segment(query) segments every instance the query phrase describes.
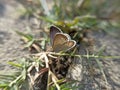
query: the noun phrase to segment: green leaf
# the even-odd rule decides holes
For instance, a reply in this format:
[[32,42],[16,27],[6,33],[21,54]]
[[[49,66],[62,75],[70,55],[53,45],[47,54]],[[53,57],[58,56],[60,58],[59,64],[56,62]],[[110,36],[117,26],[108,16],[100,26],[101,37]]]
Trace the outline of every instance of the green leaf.
[[9,61],[8,64],[9,64],[16,67],[22,68],[22,65],[20,64]]
[[29,34],[25,34],[21,32],[17,31],[16,30],[17,35],[18,33],[19,35],[24,37],[29,41],[33,40],[33,36]]
[[34,39],[30,41],[25,45],[25,48],[27,48],[31,46],[34,42],[35,40]]
[[9,81],[14,79],[16,77],[13,75],[4,75],[0,74],[0,83]]
[[8,87],[9,84],[4,84],[0,83],[0,88],[3,88]]
[[22,72],[22,79],[25,80],[26,78],[27,72],[25,67]]

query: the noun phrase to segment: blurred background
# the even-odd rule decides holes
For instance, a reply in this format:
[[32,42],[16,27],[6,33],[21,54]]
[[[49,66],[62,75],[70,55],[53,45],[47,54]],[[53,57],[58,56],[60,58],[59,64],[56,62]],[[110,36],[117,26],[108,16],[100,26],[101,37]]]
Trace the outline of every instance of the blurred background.
[[[7,65],[8,61],[13,61],[17,58],[21,58],[26,56],[31,53],[28,50],[24,49],[23,42],[18,34],[16,34],[16,31],[29,34],[36,38],[40,38],[43,40],[40,45],[41,45],[42,50],[46,51],[46,47],[45,44],[49,45],[50,47],[49,36],[49,26],[53,24],[54,24],[63,30],[63,32],[70,34],[72,37],[71,33],[75,32],[80,32],[80,34],[82,30],[88,30],[93,33],[90,36],[96,40],[94,44],[96,52],[101,47],[105,46],[105,50],[103,50],[103,55],[106,56],[120,56],[120,0],[0,0],[0,71],[1,73],[5,73],[8,71],[12,71],[10,65]],[[105,58],[102,62],[104,66],[105,74],[107,77],[110,89],[108,90],[119,90],[120,88],[120,70],[119,72],[120,65],[120,61],[117,57],[117,59]],[[72,38],[79,42],[79,38],[83,38],[84,35],[78,34],[79,36],[75,38],[71,37]],[[101,79],[97,81],[99,82]]]

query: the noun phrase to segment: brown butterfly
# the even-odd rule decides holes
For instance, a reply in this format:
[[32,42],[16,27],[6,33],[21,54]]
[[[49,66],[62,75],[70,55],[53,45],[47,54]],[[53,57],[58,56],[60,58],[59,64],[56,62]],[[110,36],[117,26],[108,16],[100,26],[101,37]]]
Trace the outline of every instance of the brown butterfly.
[[60,28],[59,30],[59,28],[55,26],[51,26],[50,29],[50,38],[53,50],[56,52],[65,51],[67,51],[73,48],[74,46],[75,48],[76,42],[75,40],[71,40],[70,36],[67,34],[62,32]]

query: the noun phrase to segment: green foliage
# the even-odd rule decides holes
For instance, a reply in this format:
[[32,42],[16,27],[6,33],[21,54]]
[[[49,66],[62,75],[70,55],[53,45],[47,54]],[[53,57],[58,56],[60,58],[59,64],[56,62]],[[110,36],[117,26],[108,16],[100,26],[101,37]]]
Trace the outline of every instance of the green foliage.
[[[27,77],[26,79],[27,72],[27,68],[28,68],[30,64],[27,62],[29,61],[27,61],[23,58],[24,59],[20,59],[20,63],[8,62],[11,66],[16,67],[18,67],[15,69],[18,69],[11,72],[12,73],[8,72],[6,73],[8,74],[4,75],[0,74],[0,88],[3,88],[5,90],[20,90],[21,87],[22,89],[22,85],[26,84],[29,82],[26,83]],[[28,90],[27,87],[26,90]]]

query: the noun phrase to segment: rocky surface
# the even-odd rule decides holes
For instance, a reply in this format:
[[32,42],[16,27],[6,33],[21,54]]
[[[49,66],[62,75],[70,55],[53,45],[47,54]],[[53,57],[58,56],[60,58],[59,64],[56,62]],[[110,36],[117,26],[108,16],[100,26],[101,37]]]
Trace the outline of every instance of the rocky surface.
[[27,54],[27,51],[25,51],[24,52],[23,47],[21,43],[23,43],[20,40],[20,36],[16,34],[15,30],[25,31],[25,29],[27,25],[26,21],[22,19],[20,20],[19,18],[21,14],[19,11],[20,9],[24,9],[21,4],[20,4],[13,0],[10,0],[9,2],[6,0],[0,0],[0,53],[1,51],[0,56],[0,69],[1,71],[5,71],[9,69],[8,65],[7,64],[8,61],[16,59],[22,57],[26,54]]

